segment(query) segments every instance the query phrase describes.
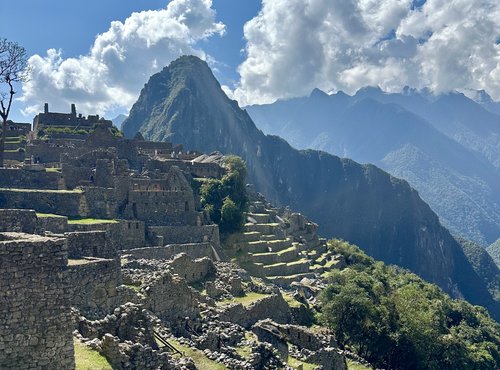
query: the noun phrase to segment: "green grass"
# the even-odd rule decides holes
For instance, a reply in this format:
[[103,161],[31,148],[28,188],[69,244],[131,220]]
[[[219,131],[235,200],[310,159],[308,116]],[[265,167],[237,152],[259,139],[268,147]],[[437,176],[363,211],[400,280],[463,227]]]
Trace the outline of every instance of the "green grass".
[[42,213],[38,213],[37,211],[36,215],[38,218],[53,217],[61,218],[65,217],[65,216],[53,214]]
[[283,266],[287,265],[287,264],[283,262],[278,262],[280,263],[277,263],[269,265],[265,265],[264,268],[271,268],[279,266]]
[[[184,354],[185,357],[191,357],[194,361],[197,368],[205,370],[225,370],[227,369],[224,365],[214,361],[207,358],[202,351],[180,344],[179,342],[175,340],[169,339],[168,342],[177,349]],[[178,354],[173,356],[179,356]]]
[[46,168],[46,172],[61,172],[61,168],[57,168],[53,167],[55,168]]
[[74,343],[76,370],[112,370],[111,366],[105,357],[76,340],[75,339]]
[[249,358],[252,353],[251,346],[247,345],[243,345],[235,347],[236,352],[243,358]]
[[288,263],[287,262],[287,266],[291,266],[295,265],[309,262],[309,260],[305,258],[302,258],[302,259]]
[[295,299],[288,293],[284,293],[282,294],[284,299],[287,303],[289,307],[293,307],[297,308],[301,306],[302,304]]
[[240,303],[244,306],[248,306],[254,302],[269,296],[268,294],[264,294],[252,292],[250,292],[241,297],[236,297],[233,299],[224,300],[216,303],[220,306],[223,305],[227,305],[235,303]]
[[114,224],[119,222],[115,220],[104,219],[86,218],[84,219],[76,219],[68,220],[68,224],[86,225],[101,224]]
[[70,194],[83,193],[83,190],[79,189],[69,190],[55,190],[49,189],[51,190],[41,189],[28,189],[8,188],[0,188],[0,191],[24,192],[27,193],[68,193]]
[[125,284],[123,285],[132,289],[137,292],[140,292],[140,288],[141,289],[140,285],[129,284]]
[[287,364],[292,367],[298,369],[301,365],[303,370],[314,370],[319,365],[308,363],[294,358],[290,356],[289,356],[287,360]]
[[363,365],[355,362],[349,359],[347,359],[347,366],[348,370],[371,370],[372,368]]

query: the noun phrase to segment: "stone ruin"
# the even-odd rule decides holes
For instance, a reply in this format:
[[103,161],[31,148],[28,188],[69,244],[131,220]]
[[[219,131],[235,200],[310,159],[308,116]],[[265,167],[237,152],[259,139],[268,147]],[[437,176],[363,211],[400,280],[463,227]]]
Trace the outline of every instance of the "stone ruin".
[[[0,169],[0,369],[74,369],[73,340],[101,353],[115,369],[194,369],[200,366],[184,354],[188,350],[231,369],[269,369],[288,368],[288,356],[321,369],[346,369],[345,359],[331,338],[298,325],[311,324],[321,274],[331,268],[343,268],[342,258],[332,254],[317,233],[317,226],[302,215],[273,207],[261,196],[253,192],[244,232],[221,241],[218,228],[201,208],[199,195],[192,185],[199,178],[219,178],[225,174],[222,154],[183,153],[182,147],[166,143],[147,142],[140,135],[131,141],[112,135],[109,124],[100,124],[85,138],[52,138],[48,141],[30,140],[26,147],[31,159],[18,166]],[[97,116],[79,117],[74,106],[68,115],[49,112],[47,108],[35,118],[36,127],[66,125],[78,127],[104,122]]]

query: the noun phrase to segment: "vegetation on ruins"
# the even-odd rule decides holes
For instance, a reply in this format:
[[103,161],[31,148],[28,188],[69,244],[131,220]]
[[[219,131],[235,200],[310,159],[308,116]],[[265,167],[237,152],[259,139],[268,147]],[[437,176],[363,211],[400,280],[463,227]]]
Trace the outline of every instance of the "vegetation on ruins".
[[227,170],[226,174],[220,179],[211,179],[203,183],[200,190],[202,206],[209,215],[212,220],[219,225],[221,232],[226,234],[241,231],[244,224],[244,213],[247,209],[248,201],[245,182],[247,174],[245,163],[242,159],[236,156],[230,156],[225,159],[224,165]]
[[6,91],[0,90],[0,116],[2,119],[2,134],[0,138],[0,167],[3,167],[6,134],[7,128],[7,121],[10,113],[15,93],[14,84],[27,81],[29,72],[28,59],[25,49],[17,43],[4,39],[0,39],[0,86],[6,88]]
[[452,300],[437,287],[424,281],[415,275],[396,267],[388,266],[369,257],[356,247],[342,241],[334,240],[329,243],[330,248],[345,256],[348,267],[342,270],[334,270],[329,273],[327,279],[329,285],[320,295],[321,309],[320,322],[332,330],[341,348],[348,348],[363,357],[376,366],[391,369],[489,369],[498,368],[500,364],[500,325],[490,318],[484,309],[460,300]]
[[[88,135],[95,131],[95,127],[88,129],[72,127],[66,126],[61,127],[45,127],[38,132],[38,136],[42,139],[49,136],[54,135]],[[123,135],[119,129],[114,126],[113,125],[110,129],[113,135],[118,137],[122,137]]]

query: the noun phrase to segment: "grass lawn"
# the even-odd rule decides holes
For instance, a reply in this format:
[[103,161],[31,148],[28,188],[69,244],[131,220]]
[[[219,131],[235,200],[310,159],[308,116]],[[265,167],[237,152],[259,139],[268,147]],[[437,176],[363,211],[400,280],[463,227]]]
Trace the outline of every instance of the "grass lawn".
[[68,193],[70,194],[83,193],[83,190],[79,189],[69,190],[55,190],[35,189],[27,189],[7,188],[0,188],[0,191],[22,192],[27,193]]
[[[203,352],[197,349],[192,348],[181,344],[175,340],[169,339],[168,342],[177,349],[184,354],[184,357],[191,357],[194,361],[198,369],[209,370],[225,370],[227,369],[224,365],[209,359],[205,356]],[[181,356],[177,354],[173,354],[173,356]]]
[[76,219],[68,220],[68,224],[83,224],[87,225],[92,224],[112,224],[117,223],[119,222],[115,220],[103,219],[86,218],[84,219]]
[[363,365],[355,362],[349,359],[347,359],[347,366],[348,370],[371,370],[372,368]]
[[65,217],[65,216],[53,214],[39,213],[37,211],[36,216],[39,218],[50,217],[54,217],[61,218]]
[[112,370],[111,366],[105,357],[76,340],[74,340],[75,360],[76,366],[76,370]]
[[247,345],[240,345],[235,347],[236,352],[242,357],[246,359],[247,358],[252,354],[251,346]]
[[233,299],[224,300],[216,303],[220,306],[223,305],[227,305],[235,303],[240,303],[244,306],[248,306],[252,303],[261,299],[269,296],[268,294],[254,293],[256,292],[251,292],[241,297],[236,297]]
[[291,294],[286,293],[282,292],[283,297],[289,306],[290,307],[296,307],[296,308],[301,306],[301,303],[293,298]]
[[319,365],[304,362],[300,360],[294,358],[290,356],[289,356],[287,360],[287,364],[292,367],[295,368],[299,368],[301,365],[303,370],[314,370]]

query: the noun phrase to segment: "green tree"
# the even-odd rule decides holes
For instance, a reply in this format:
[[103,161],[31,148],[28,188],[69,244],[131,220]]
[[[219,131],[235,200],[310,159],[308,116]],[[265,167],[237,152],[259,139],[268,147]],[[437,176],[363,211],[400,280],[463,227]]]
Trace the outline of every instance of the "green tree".
[[244,220],[244,216],[240,209],[232,199],[228,195],[224,200],[221,212],[220,230],[224,233],[231,233],[236,232],[242,229]]
[[244,161],[240,158],[235,156],[230,156],[225,159],[224,165],[227,171],[225,175],[220,179],[211,179],[204,182],[200,189],[201,202],[204,209],[215,223],[219,224],[221,232],[226,233],[230,233],[239,231],[243,228],[244,220],[244,213],[247,209],[248,205],[248,199],[246,191],[246,179],[247,173]]

